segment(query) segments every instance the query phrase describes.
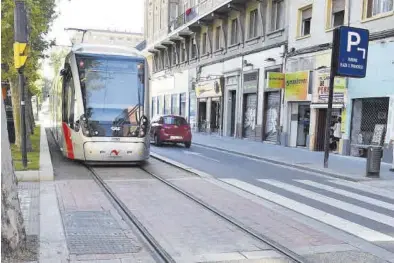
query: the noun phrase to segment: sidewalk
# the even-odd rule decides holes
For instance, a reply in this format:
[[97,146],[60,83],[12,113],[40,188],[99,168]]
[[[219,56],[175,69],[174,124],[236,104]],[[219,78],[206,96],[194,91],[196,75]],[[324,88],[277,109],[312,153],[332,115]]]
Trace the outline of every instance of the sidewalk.
[[381,163],[380,179],[372,179],[365,176],[366,159],[362,158],[332,154],[330,154],[329,161],[329,168],[325,169],[323,166],[324,153],[311,151],[300,148],[285,147],[268,143],[252,141],[245,139],[236,139],[229,137],[225,137],[214,135],[206,135],[193,133],[193,144],[238,154],[278,164],[297,168],[308,171],[316,172],[333,177],[354,181],[387,180],[394,180],[394,173],[390,171],[391,164]]

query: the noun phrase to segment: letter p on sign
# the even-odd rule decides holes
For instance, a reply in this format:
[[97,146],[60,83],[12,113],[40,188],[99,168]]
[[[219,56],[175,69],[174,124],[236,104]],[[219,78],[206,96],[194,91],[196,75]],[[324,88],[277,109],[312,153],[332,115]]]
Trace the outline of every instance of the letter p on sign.
[[359,45],[361,40],[360,35],[356,32],[349,31],[348,34],[347,48],[347,52],[351,52],[352,45],[353,46],[357,46]]

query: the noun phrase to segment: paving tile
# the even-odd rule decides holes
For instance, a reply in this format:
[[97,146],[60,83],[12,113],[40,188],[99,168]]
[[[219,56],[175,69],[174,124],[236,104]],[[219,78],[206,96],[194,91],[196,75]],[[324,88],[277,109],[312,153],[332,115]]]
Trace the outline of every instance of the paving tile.
[[196,255],[222,253],[229,252],[255,250],[266,245],[264,245],[197,204],[169,188],[158,181],[146,181],[116,182],[112,181],[107,183],[112,189],[133,212],[135,215],[168,252],[174,257],[188,255]]
[[279,243],[286,246],[295,247],[312,246],[316,244],[322,245],[335,244],[339,244],[343,243],[306,225],[297,222],[261,205],[211,183],[203,179],[198,180],[178,180],[172,182],[176,185],[204,201],[236,219],[245,225],[250,227],[259,232],[268,236]]

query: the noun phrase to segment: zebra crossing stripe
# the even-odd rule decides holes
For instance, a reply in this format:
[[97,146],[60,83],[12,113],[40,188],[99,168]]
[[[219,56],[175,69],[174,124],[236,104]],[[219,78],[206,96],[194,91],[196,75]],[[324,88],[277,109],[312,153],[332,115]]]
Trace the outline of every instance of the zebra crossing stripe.
[[299,187],[284,183],[275,180],[267,179],[258,179],[258,181],[275,186],[280,188],[297,194],[326,204],[348,212],[379,222],[385,224],[389,226],[394,226],[394,218],[380,213],[376,212],[342,201],[304,189]]
[[326,212],[293,200],[275,193],[266,190],[248,183],[235,179],[221,179],[222,181],[248,192],[282,206],[290,209],[327,224],[354,235],[371,242],[382,241],[394,241],[393,237],[355,223],[334,215],[330,214]]
[[354,182],[339,180],[330,180],[330,182],[335,184],[351,188],[365,192],[384,197],[391,199],[393,199],[393,204],[394,202],[394,193],[385,189],[378,188],[369,186],[362,183],[358,183]]
[[367,203],[394,211],[394,204],[386,202],[372,198],[355,193],[340,189],[327,185],[321,184],[313,181],[307,180],[295,180],[295,181],[317,188],[324,190],[344,196],[348,197]]

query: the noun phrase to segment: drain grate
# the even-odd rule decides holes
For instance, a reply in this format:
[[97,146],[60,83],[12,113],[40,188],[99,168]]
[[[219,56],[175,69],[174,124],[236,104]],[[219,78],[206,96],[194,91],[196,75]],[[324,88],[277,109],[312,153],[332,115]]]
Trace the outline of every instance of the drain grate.
[[134,253],[138,252],[142,249],[138,242],[135,240],[126,236],[120,226],[115,219],[110,213],[101,211],[75,211],[73,212],[66,212],[62,215],[66,234],[67,243],[71,254],[115,254]]

